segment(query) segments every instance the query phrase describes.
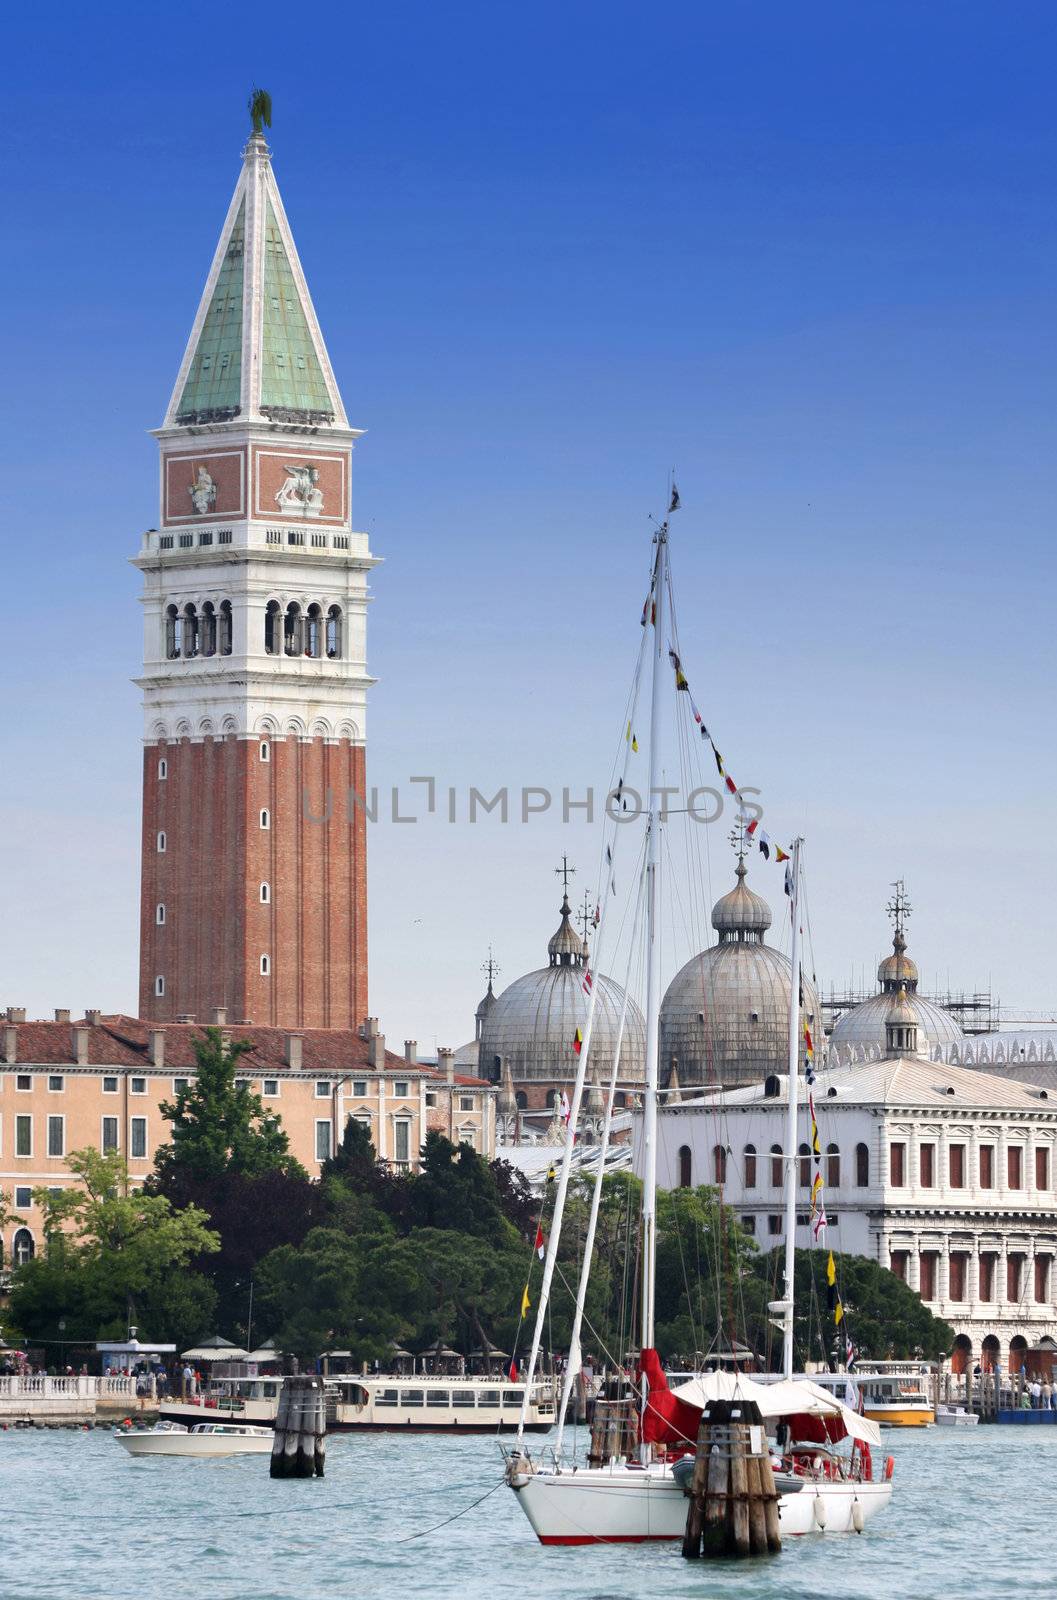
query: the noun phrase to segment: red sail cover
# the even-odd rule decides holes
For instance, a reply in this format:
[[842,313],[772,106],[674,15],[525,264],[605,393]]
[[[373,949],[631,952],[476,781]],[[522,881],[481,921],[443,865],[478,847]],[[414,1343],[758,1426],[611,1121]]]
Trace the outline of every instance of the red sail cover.
[[671,1392],[656,1349],[646,1348],[641,1351],[638,1376],[645,1379],[648,1387],[648,1397],[643,1418],[642,1433],[644,1442],[655,1445],[695,1447],[702,1413],[699,1408],[680,1400]]

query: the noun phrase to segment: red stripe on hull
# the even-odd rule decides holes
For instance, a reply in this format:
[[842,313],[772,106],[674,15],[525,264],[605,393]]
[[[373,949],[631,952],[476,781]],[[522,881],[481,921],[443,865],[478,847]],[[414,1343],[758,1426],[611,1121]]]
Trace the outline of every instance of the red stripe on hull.
[[553,1545],[575,1546],[599,1544],[661,1542],[676,1542],[682,1538],[682,1534],[674,1535],[659,1534],[655,1535],[590,1535],[551,1536],[537,1535],[540,1543],[548,1546]]

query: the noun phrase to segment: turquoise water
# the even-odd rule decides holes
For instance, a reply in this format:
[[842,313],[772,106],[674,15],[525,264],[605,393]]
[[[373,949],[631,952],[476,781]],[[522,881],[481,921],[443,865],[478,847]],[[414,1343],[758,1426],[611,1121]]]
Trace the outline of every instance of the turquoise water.
[[894,1505],[863,1534],[790,1541],[778,1558],[723,1567],[683,1561],[677,1546],[544,1549],[537,1544],[511,1492],[502,1485],[460,1519],[413,1542],[401,1542],[484,1496],[501,1477],[497,1445],[489,1438],[331,1437],[324,1480],[272,1482],[266,1456],[221,1461],[133,1460],[104,1432],[0,1432],[0,1597],[12,1600],[324,1600],[344,1596],[377,1600],[497,1600],[503,1596],[598,1600],[737,1596],[739,1600],[943,1600],[1057,1595],[1057,1428],[982,1428],[886,1436],[898,1455]]

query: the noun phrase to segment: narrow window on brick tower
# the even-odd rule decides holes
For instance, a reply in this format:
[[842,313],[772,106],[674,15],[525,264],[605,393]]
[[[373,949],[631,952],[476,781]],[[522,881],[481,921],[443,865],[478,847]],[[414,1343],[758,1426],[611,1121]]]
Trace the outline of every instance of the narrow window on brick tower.
[[280,650],[280,607],[277,601],[272,600],[268,604],[265,619],[265,648],[267,654],[278,654]]
[[219,653],[224,656],[231,656],[233,647],[233,632],[232,609],[230,601],[225,600],[220,603],[219,614]]
[[217,644],[217,621],[214,603],[206,601],[203,606],[200,627],[200,653],[205,657],[212,657],[216,654]]
[[268,809],[262,809],[260,813],[260,828],[267,831],[270,827],[270,815]]
[[163,832],[159,832],[157,836],[157,853],[166,853],[166,834]]
[[261,762],[266,763],[270,761],[270,744],[266,741],[261,741],[259,748],[259,757]]
[[157,775],[160,782],[166,780],[168,775],[167,761],[164,757],[158,760]]
[[156,910],[156,924],[160,926],[165,925],[166,921],[166,908],[164,903],[158,903]]
[[260,972],[262,976],[268,976],[270,972],[270,960],[268,954],[262,954],[260,958]]
[[342,613],[340,607],[333,605],[328,609],[326,627],[326,654],[329,659],[336,659],[341,657],[343,644],[342,639]]
[[182,622],[177,607],[171,603],[166,609],[165,658],[171,660],[179,659],[182,653]]
[[262,904],[266,904],[270,903],[270,885],[266,882],[260,883],[260,900]]
[[155,986],[154,991],[156,996],[164,996],[165,990],[165,980],[163,975],[158,975],[155,979]]
[[321,658],[323,651],[323,619],[321,607],[317,604],[311,604],[308,609],[305,626],[305,655],[315,659]]
[[286,655],[292,657],[302,655],[304,648],[304,619],[298,602],[291,602],[287,608],[284,620],[284,650]]
[[195,658],[200,654],[199,635],[199,620],[196,606],[190,603],[184,606],[183,617],[183,657],[188,658]]

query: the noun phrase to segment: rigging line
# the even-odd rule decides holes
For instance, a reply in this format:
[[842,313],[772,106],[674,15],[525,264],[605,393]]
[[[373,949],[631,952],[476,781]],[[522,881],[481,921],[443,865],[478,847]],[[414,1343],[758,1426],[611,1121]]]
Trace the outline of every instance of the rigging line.
[[484,1503],[496,1490],[504,1485],[506,1480],[504,1475],[483,1495],[467,1506],[438,1523],[392,1542],[398,1546],[424,1537],[452,1523]]

